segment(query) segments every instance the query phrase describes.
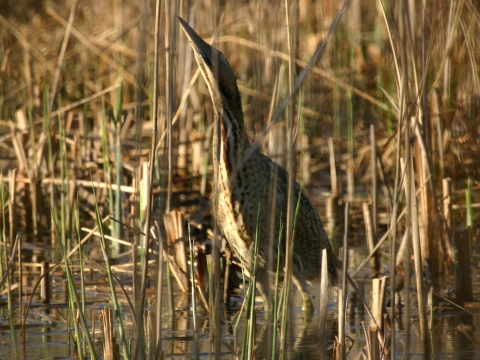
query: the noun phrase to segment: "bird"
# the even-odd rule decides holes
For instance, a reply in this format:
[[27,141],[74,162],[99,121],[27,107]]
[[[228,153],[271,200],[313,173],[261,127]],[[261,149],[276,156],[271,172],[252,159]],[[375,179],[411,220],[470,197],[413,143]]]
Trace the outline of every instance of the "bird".
[[[214,179],[212,202],[213,216],[220,231],[237,257],[247,276],[256,275],[256,286],[263,298],[265,312],[272,310],[271,286],[279,254],[283,265],[285,261],[285,231],[282,225],[286,223],[288,191],[288,172],[264,154],[250,142],[245,125],[240,94],[233,69],[223,54],[203,40],[189,25],[186,21],[179,17],[180,23],[191,45],[197,63],[208,88],[214,109],[213,161]],[[308,313],[313,313],[313,306],[306,289],[306,283],[318,282],[320,275],[322,250],[326,249],[331,253],[331,245],[317,211],[299,184],[294,182],[294,205],[298,202],[294,234],[292,280],[302,294],[302,309]],[[337,276],[336,263],[329,258],[326,263],[331,284],[335,282]],[[257,238],[258,244],[257,267],[254,275],[255,242]],[[282,246],[278,246],[280,236]]]

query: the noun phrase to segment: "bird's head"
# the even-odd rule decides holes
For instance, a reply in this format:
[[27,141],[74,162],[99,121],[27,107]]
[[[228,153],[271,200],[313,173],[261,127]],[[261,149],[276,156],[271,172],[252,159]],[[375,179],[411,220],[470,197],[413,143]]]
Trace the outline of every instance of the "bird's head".
[[191,44],[197,62],[209,89],[212,99],[217,110],[224,109],[228,106],[237,113],[241,111],[241,102],[235,76],[232,68],[222,53],[204,41],[189,25],[185,20],[179,18],[182,27]]

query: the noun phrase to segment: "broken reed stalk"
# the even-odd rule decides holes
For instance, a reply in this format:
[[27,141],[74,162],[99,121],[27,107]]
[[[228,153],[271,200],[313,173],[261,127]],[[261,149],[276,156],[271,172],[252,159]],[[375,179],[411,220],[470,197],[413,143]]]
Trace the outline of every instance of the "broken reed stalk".
[[[381,333],[385,330],[384,317],[384,298],[386,285],[387,281],[387,277],[383,277],[381,278],[372,280],[372,305],[373,323],[369,328],[375,330],[375,336],[378,340],[381,347],[385,347],[384,340],[383,336],[378,336],[379,331]],[[377,349],[378,352],[378,346]]]
[[102,314],[100,317],[100,327],[102,336],[103,344],[103,360],[118,360],[116,342],[115,340],[113,326],[113,309],[107,307],[103,307]]
[[158,266],[157,289],[155,312],[155,324],[156,324],[154,336],[155,338],[155,358],[158,359],[163,358],[162,341],[162,315],[163,293],[164,261],[163,240],[162,235],[160,229],[158,229],[158,241],[159,245],[158,254]]
[[339,327],[339,350],[340,360],[344,360],[346,358],[345,333],[346,321],[345,312],[346,302],[347,286],[346,282],[347,280],[348,254],[348,237],[349,215],[349,210],[350,206],[349,202],[345,202],[345,220],[344,229],[343,246],[342,269],[342,279],[341,288],[338,295],[339,303],[339,313],[338,317]]
[[163,218],[167,236],[167,247],[165,257],[166,257],[173,275],[177,281],[181,290],[185,293],[190,292],[190,285],[187,256],[187,251],[185,243],[184,222],[183,214],[178,211],[173,211],[168,214],[164,214]]
[[[366,235],[367,245],[370,254],[374,252],[375,246],[374,232],[372,223],[371,204],[363,201],[362,206],[366,231]],[[371,259],[372,277],[374,278],[378,276],[380,268],[380,265],[378,257],[378,252],[375,252]]]
[[472,192],[473,182],[471,178],[469,178],[467,188],[465,192],[466,202],[466,225],[463,229],[460,234],[456,233],[455,238],[456,251],[455,272],[456,298],[458,303],[462,304],[465,302],[473,301],[473,295],[471,271],[471,241],[473,221],[472,216]]
[[50,303],[50,287],[49,282],[49,262],[44,260],[41,264],[41,276],[42,274],[41,287],[40,295],[42,303]]
[[334,350],[338,355],[338,359],[342,360],[346,360],[345,349],[346,349],[345,344],[345,307],[344,298],[345,298],[343,289],[339,288],[338,291],[338,338]]
[[338,183],[336,171],[335,154],[334,149],[333,138],[329,136],[328,140],[329,158],[331,178],[331,194],[326,200],[326,215],[327,219],[326,228],[327,234],[332,244],[334,243],[335,229],[337,219],[338,203]]
[[327,253],[326,249],[322,249],[321,277],[320,281],[319,312],[319,333],[320,355],[320,360],[326,360],[327,356],[326,349],[327,340],[326,335],[327,315],[328,307],[328,281],[327,258]]
[[368,355],[367,358],[369,360],[376,360],[381,359],[380,356],[379,348],[378,331],[379,330],[374,327],[369,326],[371,327],[366,328],[364,323],[364,328],[366,339],[367,344],[366,345]]

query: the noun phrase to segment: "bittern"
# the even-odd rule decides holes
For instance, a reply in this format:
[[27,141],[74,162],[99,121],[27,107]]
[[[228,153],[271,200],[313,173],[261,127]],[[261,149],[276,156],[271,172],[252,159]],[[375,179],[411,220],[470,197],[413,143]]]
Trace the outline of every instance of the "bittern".
[[[215,183],[213,187],[213,215],[219,229],[240,261],[247,275],[252,276],[254,261],[254,242],[259,239],[256,280],[257,288],[263,297],[265,311],[271,310],[270,281],[273,265],[277,263],[278,252],[281,252],[281,262],[285,262],[285,232],[282,227],[286,222],[288,191],[288,172],[262,153],[250,143],[245,126],[240,95],[233,70],[222,53],[205,42],[181,17],[180,22],[191,44],[198,65],[209,90],[214,108],[213,158]],[[325,248],[330,249],[330,244],[317,211],[299,184],[295,182],[294,189],[294,205],[300,196],[294,235],[292,280],[301,292],[303,309],[309,313],[314,309],[305,288],[306,282],[313,282],[319,279],[321,264],[321,250]],[[335,264],[328,259],[328,272],[331,280],[337,277]],[[280,232],[283,239],[281,249],[277,246]]]

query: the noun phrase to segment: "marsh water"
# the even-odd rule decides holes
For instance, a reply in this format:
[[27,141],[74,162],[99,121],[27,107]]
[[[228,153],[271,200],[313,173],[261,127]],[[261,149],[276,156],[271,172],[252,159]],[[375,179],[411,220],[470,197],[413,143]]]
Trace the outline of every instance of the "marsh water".
[[[175,359],[205,358],[214,359],[233,359],[240,358],[245,331],[245,314],[240,312],[243,300],[243,288],[233,290],[230,309],[222,307],[218,331],[219,339],[212,342],[213,331],[210,315],[198,306],[198,329],[196,342],[193,324],[191,298],[174,286],[174,316],[169,315],[167,284],[164,280],[163,324],[162,331],[164,358]],[[26,323],[26,342],[22,343],[19,336],[21,319],[18,309],[15,309],[15,340],[10,330],[6,297],[3,293],[0,298],[0,339],[2,359],[64,359],[77,358],[73,336],[70,312],[64,288],[65,274],[58,272],[52,276],[52,300],[49,306],[40,303],[38,296],[34,298]],[[463,311],[440,299],[433,312],[429,314],[429,324],[431,357],[437,359],[480,359],[480,309],[474,306]],[[310,287],[309,291],[317,308],[312,318],[305,318],[300,308],[301,300],[298,291],[294,288],[287,340],[287,359],[304,359],[319,358],[321,347],[326,347],[328,356],[332,356],[335,335],[338,334],[337,321],[338,306],[335,290],[330,289],[327,328],[327,343],[319,343],[318,302],[318,288]],[[404,289],[401,293],[402,302],[401,315],[395,319],[395,358],[402,358],[406,352],[409,358],[422,358],[422,354],[415,293],[410,291],[411,303],[410,319],[404,306],[407,294]],[[87,317],[93,332],[97,353],[102,354],[102,345],[99,317],[103,308],[111,305],[109,290],[103,275],[95,272],[85,284]],[[370,321],[367,314],[359,306],[352,317],[347,322],[347,347],[351,347],[347,358],[356,358],[366,344],[364,329]],[[257,314],[255,334],[256,342],[255,354],[257,359],[272,359],[272,336],[274,329],[272,322],[265,320],[260,297],[256,303]],[[133,338],[133,321],[125,301],[121,299],[123,316],[129,340]],[[473,274],[474,298],[480,299],[480,274],[477,269]],[[369,293],[371,282],[366,276],[358,280],[364,284],[365,294]],[[153,304],[154,282],[147,294],[147,301]],[[447,298],[450,290],[448,278],[446,284],[441,290]],[[408,350],[404,345],[408,336],[409,340]],[[390,309],[387,295],[387,308]],[[126,285],[127,292],[132,290]],[[406,333],[407,323],[410,327]]]

